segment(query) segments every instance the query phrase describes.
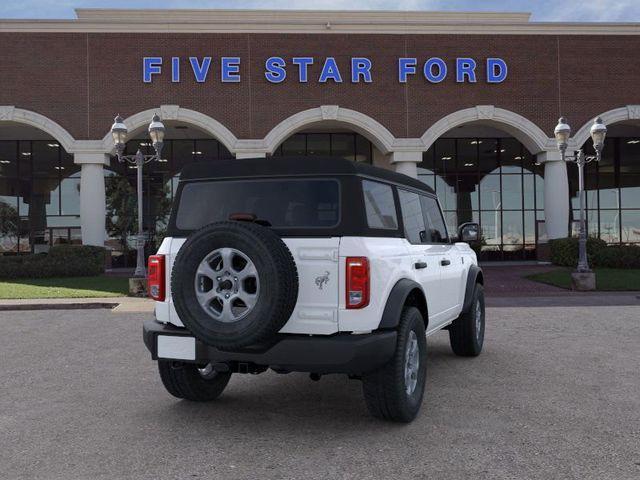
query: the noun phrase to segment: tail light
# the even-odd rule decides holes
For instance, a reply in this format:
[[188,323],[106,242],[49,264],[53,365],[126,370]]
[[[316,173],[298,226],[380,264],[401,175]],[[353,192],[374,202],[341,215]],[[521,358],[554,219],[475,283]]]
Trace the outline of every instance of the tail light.
[[149,257],[148,262],[148,293],[151,298],[157,301],[164,301],[165,297],[165,255],[154,255]]
[[346,257],[346,309],[358,309],[366,307],[369,303],[370,295],[370,282],[369,263],[367,257]]

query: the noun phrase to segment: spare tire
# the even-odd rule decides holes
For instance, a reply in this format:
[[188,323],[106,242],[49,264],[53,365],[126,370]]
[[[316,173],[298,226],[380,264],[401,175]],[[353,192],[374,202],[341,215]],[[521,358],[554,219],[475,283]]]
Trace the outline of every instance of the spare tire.
[[226,221],[208,225],[189,236],[177,255],[173,265],[171,281],[172,297],[177,314],[183,323],[198,339],[212,346],[227,350],[268,343],[290,318],[296,303],[298,292],[298,275],[293,256],[281,238],[269,228],[254,223]]

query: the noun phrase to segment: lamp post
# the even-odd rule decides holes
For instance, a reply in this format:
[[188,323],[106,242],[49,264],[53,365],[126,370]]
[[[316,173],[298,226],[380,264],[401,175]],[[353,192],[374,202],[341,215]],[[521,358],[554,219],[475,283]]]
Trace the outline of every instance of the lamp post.
[[160,160],[162,151],[165,132],[165,128],[158,115],[154,114],[151,122],[148,127],[148,132],[151,139],[155,152],[153,155],[144,155],[139,148],[135,155],[124,155],[124,151],[128,132],[128,130],[122,118],[118,115],[115,119],[111,129],[112,136],[114,141],[118,161],[122,163],[126,162],[134,165],[137,170],[137,198],[138,220],[138,232],[136,238],[136,245],[137,255],[136,266],[134,277],[146,277],[146,273],[144,253],[145,238],[143,232],[143,192],[142,173],[143,165],[154,160]]
[[587,234],[585,214],[584,168],[585,165],[593,161],[599,162],[600,161],[607,129],[600,117],[596,118],[590,130],[591,137],[596,155],[585,155],[582,149],[572,154],[566,153],[571,132],[571,129],[564,117],[562,117],[555,128],[554,133],[563,161],[568,161],[576,163],[578,167],[579,195],[580,207],[579,236],[579,258],[576,273],[581,274],[591,274],[588,262],[586,245],[587,241]]

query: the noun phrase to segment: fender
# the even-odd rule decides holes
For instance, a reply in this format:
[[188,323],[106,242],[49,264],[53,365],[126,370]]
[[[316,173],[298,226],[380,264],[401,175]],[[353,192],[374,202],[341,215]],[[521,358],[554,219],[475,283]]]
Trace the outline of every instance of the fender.
[[483,277],[482,270],[476,265],[471,265],[468,272],[465,290],[465,295],[462,309],[461,314],[467,313],[470,309],[476,282],[477,283],[483,284]]
[[[378,329],[390,329],[395,328],[398,324],[402,310],[408,300],[412,304],[419,308],[425,320],[425,327],[428,321],[426,301],[422,287],[416,282],[408,279],[401,279],[395,284],[390,293],[385,306],[380,324]],[[409,298],[412,293],[417,289],[420,293],[419,298]]]

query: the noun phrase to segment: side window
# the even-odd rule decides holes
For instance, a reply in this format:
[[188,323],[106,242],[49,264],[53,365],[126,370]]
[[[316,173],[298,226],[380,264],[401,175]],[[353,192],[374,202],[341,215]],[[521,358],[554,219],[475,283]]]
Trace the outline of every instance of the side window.
[[396,210],[392,188],[388,185],[382,183],[365,180],[363,180],[362,184],[368,227],[378,229],[387,229],[394,230],[398,228],[398,224],[396,214]]
[[420,200],[422,204],[422,208],[427,231],[427,243],[448,243],[448,237],[446,228],[443,217],[437,202],[434,198],[421,195]]
[[418,194],[400,189],[398,189],[400,204],[406,237],[409,242],[413,244],[418,244],[425,243],[427,237],[426,234],[425,224],[420,197]]

